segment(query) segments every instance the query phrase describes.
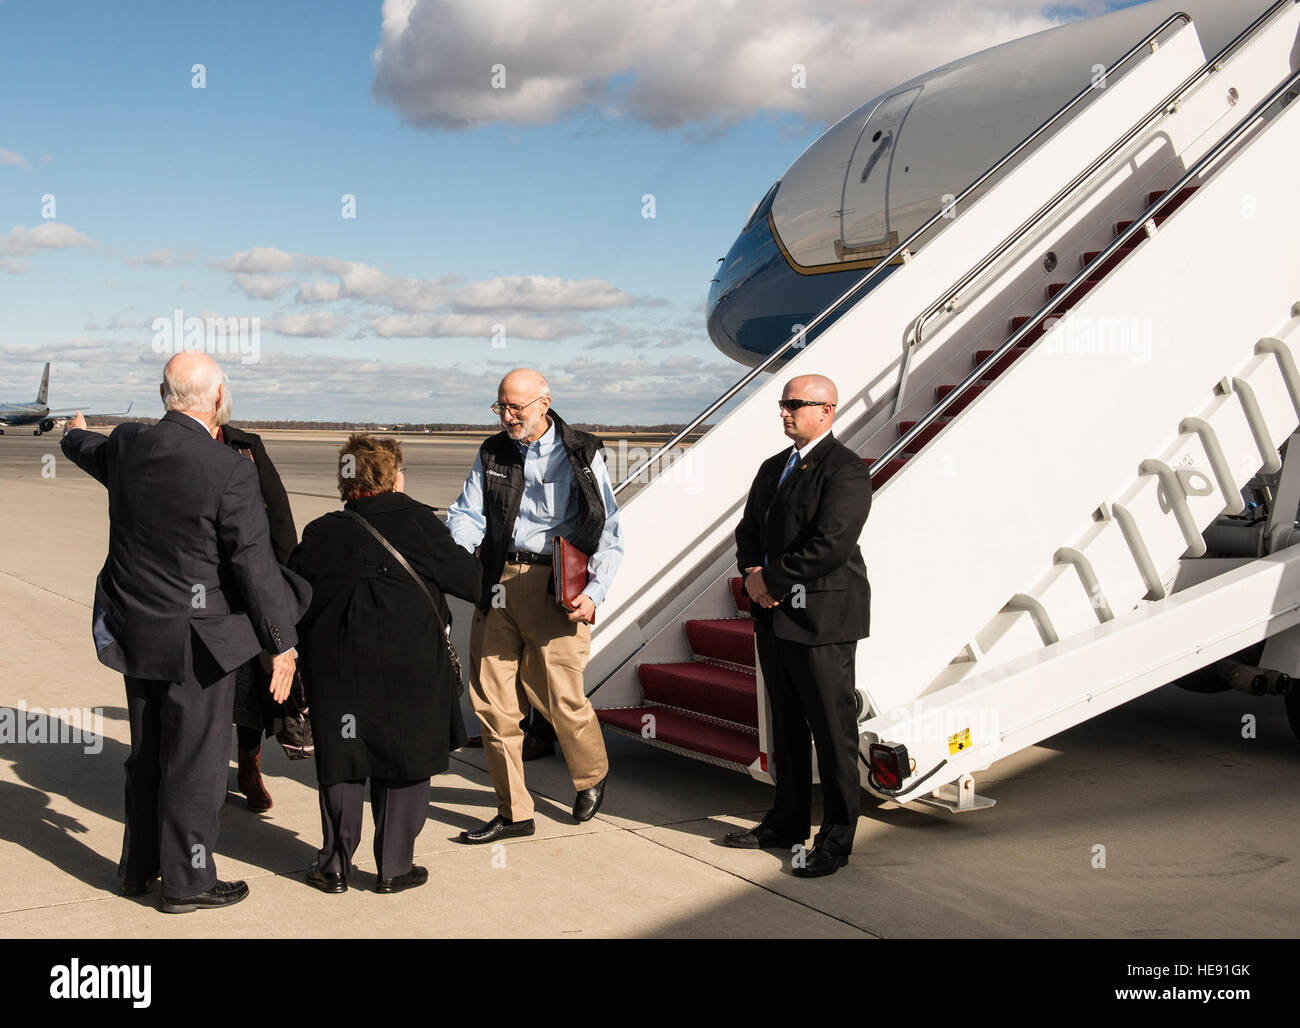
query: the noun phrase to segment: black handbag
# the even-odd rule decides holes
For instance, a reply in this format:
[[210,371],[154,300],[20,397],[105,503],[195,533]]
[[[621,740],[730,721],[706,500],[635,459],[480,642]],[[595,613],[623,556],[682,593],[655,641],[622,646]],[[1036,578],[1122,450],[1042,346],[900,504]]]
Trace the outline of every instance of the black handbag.
[[446,644],[450,665],[456,677],[458,698],[464,695],[464,685],[462,663],[450,637],[450,630],[443,620],[439,606],[423,581],[400,552],[367,520],[352,510],[344,508],[344,512],[364,527],[389,553],[416,583],[429,602]]
[[290,691],[283,704],[281,726],[276,736],[286,755],[291,760],[308,758],[314,756],[314,742],[311,719],[301,675],[296,669]]

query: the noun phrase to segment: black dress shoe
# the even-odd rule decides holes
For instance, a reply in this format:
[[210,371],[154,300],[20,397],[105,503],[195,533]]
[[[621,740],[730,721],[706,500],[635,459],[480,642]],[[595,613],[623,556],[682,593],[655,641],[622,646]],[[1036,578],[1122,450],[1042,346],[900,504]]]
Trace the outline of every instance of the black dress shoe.
[[391,878],[379,877],[375,888],[376,893],[389,894],[420,886],[426,883],[428,879],[428,873],[425,867],[414,864],[411,869],[404,874]]
[[522,750],[522,760],[526,762],[542,758],[553,756],[555,752],[554,742],[545,738],[531,734],[525,734]]
[[478,844],[489,843],[504,838],[531,836],[536,832],[534,819],[511,821],[498,815],[477,829],[462,831],[459,837],[460,842],[468,844]]
[[186,913],[201,908],[213,908],[232,905],[241,901],[248,895],[249,889],[246,883],[242,881],[229,882],[217,881],[212,889],[185,897],[169,897],[164,893],[161,897],[161,911],[169,913]]
[[125,877],[121,879],[121,894],[127,896],[136,896],[145,894],[152,883],[160,877],[160,872],[156,871],[148,877],[138,879]]
[[596,785],[577,793],[572,813],[574,820],[579,823],[589,820],[597,813],[603,801],[608,775]]
[[483,748],[483,741],[481,736],[468,737],[464,745],[469,748]]
[[331,894],[341,894],[348,890],[347,876],[342,873],[321,871],[318,864],[313,864],[306,875],[306,882],[323,892]]
[[811,878],[827,876],[832,874],[848,862],[848,856],[843,854],[832,854],[821,848],[815,848],[806,855],[804,866],[794,866],[793,873],[796,877]]
[[803,838],[793,838],[761,824],[750,830],[727,833],[723,841],[725,845],[737,848],[755,849],[770,848],[789,849],[804,842]]

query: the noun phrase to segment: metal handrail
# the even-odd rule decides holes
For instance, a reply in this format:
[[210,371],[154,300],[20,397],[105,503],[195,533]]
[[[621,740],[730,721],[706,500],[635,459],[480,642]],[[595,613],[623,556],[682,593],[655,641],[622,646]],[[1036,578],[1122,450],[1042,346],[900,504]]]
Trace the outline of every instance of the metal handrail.
[[1199,85],[1200,81],[1217,72],[1225,61],[1266,22],[1283,9],[1292,6],[1300,0],[1278,0],[1212,58],[1190,76],[1100,156],[975,266],[928,308],[916,321],[909,347],[920,345],[924,339],[924,330],[929,320],[942,311],[953,311],[961,298],[960,293],[1018,243],[1096,172],[1135,139],[1163,117],[1171,116],[1185,93]]
[[[647,458],[645,462],[616,485],[613,490],[616,495],[652,466],[759,375],[793,348],[802,347],[809,331],[817,326],[850,297],[857,293],[900,257],[906,262],[911,259],[911,246],[940,221],[948,220],[947,213],[1013,160],[1061,119],[1097,90],[1091,83],[1080,92],[918,228],[891,253],[882,259],[860,279],[831,303],[815,318],[732,386],[672,438]],[[1108,78],[1149,46],[1160,35],[1177,21],[1192,23],[1190,15],[1180,11],[1172,15],[1105,70],[1104,76]]]
[[1149,236],[1155,234],[1154,217],[1188,185],[1249,129],[1267,109],[1300,84],[1300,71],[1289,77],[1190,168],[1187,173],[1105,248],[1059,292],[969,374],[958,385],[916,422],[912,429],[902,436],[872,463],[869,474],[873,477],[945,411],[995,364],[1089,278],[1089,274],[1125,246],[1138,231],[1145,231]]

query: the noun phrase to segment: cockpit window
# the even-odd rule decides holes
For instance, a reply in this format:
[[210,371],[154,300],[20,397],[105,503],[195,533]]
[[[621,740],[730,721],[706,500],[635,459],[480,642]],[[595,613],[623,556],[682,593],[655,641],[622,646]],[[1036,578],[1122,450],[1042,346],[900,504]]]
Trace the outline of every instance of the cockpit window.
[[742,230],[742,234],[767,217],[769,213],[781,183],[779,181],[771,187],[757,206]]
[[860,183],[865,183],[881,158],[891,146],[893,141],[893,134],[892,130],[881,140],[881,131],[875,133],[873,140],[880,140],[864,165],[860,178]]

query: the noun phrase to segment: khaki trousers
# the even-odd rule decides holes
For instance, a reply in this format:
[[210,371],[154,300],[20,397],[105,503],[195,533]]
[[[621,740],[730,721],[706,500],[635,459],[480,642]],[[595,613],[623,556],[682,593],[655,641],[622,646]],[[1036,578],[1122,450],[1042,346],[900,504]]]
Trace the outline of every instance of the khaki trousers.
[[522,752],[524,735],[520,722],[528,702],[553,725],[576,791],[596,786],[608,773],[608,761],[599,722],[584,692],[583,675],[590,651],[590,625],[571,622],[546,588],[553,572],[549,565],[505,564],[498,599],[486,614],[476,609],[471,632],[470,655],[472,707],[481,721],[484,752],[498,799],[498,814],[513,822],[533,817],[533,801],[525,785]]

